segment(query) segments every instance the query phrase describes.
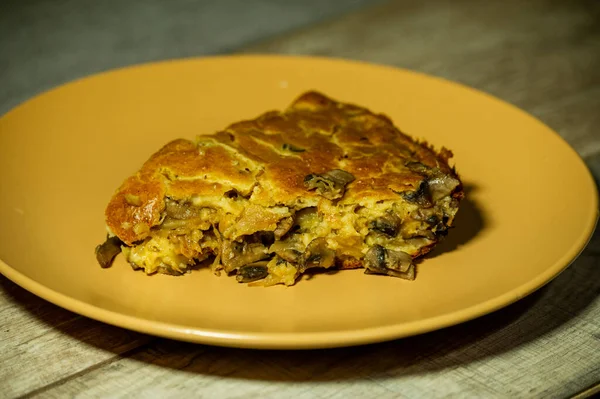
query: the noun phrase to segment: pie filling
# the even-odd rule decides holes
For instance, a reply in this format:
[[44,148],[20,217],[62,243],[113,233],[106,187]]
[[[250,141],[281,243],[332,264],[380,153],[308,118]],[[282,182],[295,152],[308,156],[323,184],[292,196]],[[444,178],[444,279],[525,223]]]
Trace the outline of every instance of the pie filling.
[[137,173],[127,178],[111,199],[105,212],[109,235],[107,241],[95,250],[100,266],[108,267],[120,251],[133,267],[149,274],[159,273],[179,275],[200,267],[211,267],[214,273],[232,275],[240,282],[266,286],[278,284],[293,285],[302,274],[316,270],[364,268],[366,273],[390,276],[413,280],[416,273],[413,260],[431,250],[452,224],[463,194],[460,181],[454,169],[447,164],[453,153],[443,147],[439,152],[399,131],[389,118],[355,105],[335,101],[317,92],[306,92],[283,111],[269,111],[252,120],[237,122],[211,135],[200,135],[195,141],[178,139],[167,144],[149,158]]
[[[432,173],[436,177],[423,180],[417,190],[398,193],[398,200],[374,200],[366,198],[359,204],[342,204],[338,201],[346,186],[353,181],[353,175],[340,169],[320,176],[308,174],[305,179],[306,190],[317,190],[323,198],[308,206],[291,208],[287,206],[264,207],[251,202],[252,196],[243,196],[233,190],[225,194],[218,206],[207,207],[201,196],[179,201],[166,197],[160,224],[151,228],[145,239],[130,246],[125,245],[113,235],[97,248],[96,253],[101,266],[108,267],[120,249],[134,269],[140,269],[149,274],[159,273],[180,275],[202,266],[210,266],[215,274],[225,273],[235,276],[238,282],[264,286],[279,284],[293,285],[301,275],[310,269],[346,269],[364,267],[367,274],[380,274],[411,280],[415,278],[414,258],[427,252],[448,231],[458,208],[457,190],[461,183],[452,176]],[[136,198],[127,198],[129,202],[136,203]]]

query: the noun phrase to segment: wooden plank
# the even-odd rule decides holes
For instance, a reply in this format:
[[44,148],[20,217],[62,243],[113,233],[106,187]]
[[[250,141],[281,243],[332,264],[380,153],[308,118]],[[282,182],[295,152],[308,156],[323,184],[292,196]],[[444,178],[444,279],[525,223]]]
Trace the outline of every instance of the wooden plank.
[[80,372],[101,362],[116,358],[121,354],[148,343],[155,338],[104,324],[72,313],[43,300],[17,286],[0,275],[0,354],[0,397],[13,397],[25,394]]
[[[272,363],[262,361],[263,355],[281,357],[282,353],[235,350],[222,348],[213,348],[164,340],[160,340],[150,348],[125,359],[114,362],[46,391],[40,392],[40,397],[49,398],[57,398],[73,396],[79,393],[79,397],[146,397],[177,398],[181,397],[238,398],[280,397],[287,394],[293,397],[307,398],[324,396],[314,395],[307,387],[288,383],[294,376],[291,372]],[[372,393],[380,394],[388,391],[384,388],[374,385]],[[331,392],[337,394],[338,388],[334,387]]]

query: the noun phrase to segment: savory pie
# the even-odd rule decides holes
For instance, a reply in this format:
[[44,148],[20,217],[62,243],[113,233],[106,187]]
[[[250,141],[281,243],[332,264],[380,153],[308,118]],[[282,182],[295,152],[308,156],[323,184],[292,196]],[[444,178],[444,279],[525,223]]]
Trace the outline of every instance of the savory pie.
[[448,161],[453,153],[443,147],[438,153],[428,144],[414,140],[395,127],[389,118],[352,104],[337,102],[317,92],[306,92],[284,111],[268,112],[253,120],[238,122],[212,135],[201,135],[193,141],[178,139],[167,144],[152,156],[135,175],[128,178],[112,197],[105,213],[109,234],[106,242],[95,249],[100,266],[107,267],[121,250],[134,269],[143,269],[147,274],[160,273],[179,275],[206,264],[217,274],[222,271],[244,283],[267,286],[278,284],[292,285],[309,269],[347,269],[363,267],[366,274],[380,274],[412,280],[416,275],[413,260],[431,250],[452,224],[463,194],[461,182]]

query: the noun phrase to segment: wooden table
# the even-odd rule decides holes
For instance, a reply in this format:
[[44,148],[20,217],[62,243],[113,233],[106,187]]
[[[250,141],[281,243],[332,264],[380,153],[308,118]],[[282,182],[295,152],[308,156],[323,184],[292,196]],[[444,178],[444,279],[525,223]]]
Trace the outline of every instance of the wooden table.
[[[596,233],[578,260],[545,288],[503,310],[464,324],[412,338],[362,347],[302,352],[237,350],[189,344],[143,335],[107,325],[73,314],[38,298],[0,276],[0,397],[130,397],[285,398],[508,397],[559,398],[598,391],[600,376],[600,233]],[[82,24],[82,2],[63,2],[55,8],[28,2],[22,7],[12,0],[0,13],[0,54],[11,55],[0,64],[0,113],[40,90],[99,69],[152,59],[225,52],[311,54],[352,58],[400,66],[455,80],[496,95],[530,112],[560,133],[582,156],[600,179],[600,2],[546,0],[524,1],[477,1],[473,0],[368,2],[336,1],[325,11],[313,0],[305,2],[316,14],[302,14],[293,3],[255,0],[265,11],[252,16],[261,25],[273,20],[268,29],[251,29],[239,23],[226,34],[241,37],[223,46],[213,37],[192,35],[211,19],[194,12],[208,2],[191,6],[183,2],[148,2],[152,7],[136,9],[141,2],[121,3],[125,11],[110,9],[120,3],[110,1],[91,7],[97,16]],[[158,30],[179,40],[159,51],[147,37]],[[130,12],[134,28],[114,21]],[[224,7],[249,7],[241,2],[225,1]],[[120,33],[123,38],[110,46],[101,46]],[[249,44],[242,39],[257,31]],[[165,20],[177,32],[164,29]],[[228,13],[209,9],[222,18]],[[54,44],[51,51],[39,43]],[[52,40],[65,40],[63,47]],[[99,62],[85,62],[91,57]]]

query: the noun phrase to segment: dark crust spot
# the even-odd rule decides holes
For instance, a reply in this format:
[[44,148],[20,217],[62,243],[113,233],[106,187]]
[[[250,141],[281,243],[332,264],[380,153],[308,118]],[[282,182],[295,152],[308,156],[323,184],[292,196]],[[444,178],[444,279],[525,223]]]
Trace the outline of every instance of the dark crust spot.
[[298,147],[292,144],[286,143],[285,142],[282,146],[282,149],[287,151],[299,153],[307,151],[304,148]]
[[231,199],[239,197],[238,196],[238,192],[234,189],[233,189],[224,193],[224,196]]
[[424,175],[432,170],[431,169],[431,168],[427,166],[420,162],[412,161],[404,165],[408,168],[408,169],[414,172]]
[[345,255],[343,254],[339,256],[336,256],[335,264],[336,268],[341,269],[354,269],[359,268],[363,266],[363,264],[362,260],[360,260],[350,255]]

